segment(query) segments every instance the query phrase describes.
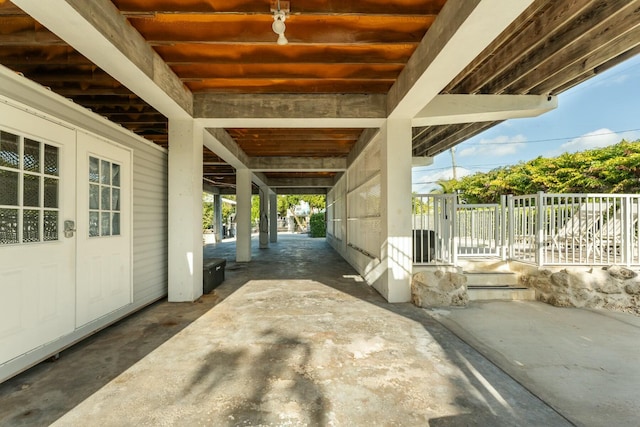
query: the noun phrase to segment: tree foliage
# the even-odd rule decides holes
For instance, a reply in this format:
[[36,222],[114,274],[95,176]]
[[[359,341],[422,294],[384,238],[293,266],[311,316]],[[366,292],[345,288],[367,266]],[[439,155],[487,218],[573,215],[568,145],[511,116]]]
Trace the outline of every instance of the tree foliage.
[[325,213],[315,213],[310,216],[310,237],[326,237],[326,230]]
[[311,209],[317,211],[325,209],[326,203],[326,195],[278,195],[277,199],[278,207],[277,209],[279,214],[282,216],[287,216],[287,211],[294,206],[298,205],[301,199],[309,203]]
[[630,142],[623,140],[618,144],[598,149],[587,150],[573,154],[566,153],[554,158],[539,157],[530,161],[495,169],[485,173],[478,173],[467,176],[453,183],[454,190],[461,194],[461,198],[469,203],[490,203],[497,202],[501,195],[511,194],[516,195],[532,194],[542,191],[549,193],[640,193],[640,141]]

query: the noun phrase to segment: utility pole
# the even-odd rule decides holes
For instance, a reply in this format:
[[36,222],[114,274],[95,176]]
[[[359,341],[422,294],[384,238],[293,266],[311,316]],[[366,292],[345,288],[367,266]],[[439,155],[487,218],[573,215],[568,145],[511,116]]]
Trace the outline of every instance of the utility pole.
[[452,167],[453,179],[456,180],[457,180],[456,164],[455,155],[455,151],[456,147],[451,147],[450,150],[452,161]]

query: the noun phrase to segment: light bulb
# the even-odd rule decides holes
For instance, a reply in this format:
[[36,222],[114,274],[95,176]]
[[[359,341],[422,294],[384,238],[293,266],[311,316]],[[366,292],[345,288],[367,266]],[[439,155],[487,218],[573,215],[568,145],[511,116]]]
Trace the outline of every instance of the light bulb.
[[284,34],[285,33],[279,34],[277,42],[278,45],[284,45],[288,44],[288,41]]
[[273,23],[272,26],[273,32],[279,35],[281,35],[285,33],[286,27],[285,23],[279,18],[276,18]]

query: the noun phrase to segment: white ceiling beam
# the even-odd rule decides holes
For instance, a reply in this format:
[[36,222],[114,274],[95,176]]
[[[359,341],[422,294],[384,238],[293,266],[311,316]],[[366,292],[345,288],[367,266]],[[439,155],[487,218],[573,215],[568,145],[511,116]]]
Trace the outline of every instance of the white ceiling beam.
[[236,169],[244,169],[248,168],[249,158],[246,153],[242,150],[229,134],[224,129],[218,128],[208,128],[204,130],[204,145],[211,151],[230,165]]
[[391,89],[387,98],[387,107],[390,118],[414,118],[431,100],[479,54],[515,19],[534,1],[532,0],[448,0]]
[[499,121],[516,118],[534,117],[557,108],[558,102],[557,97],[544,95],[438,95],[412,119],[412,127],[495,121]]
[[[220,128],[208,128],[204,130],[203,145],[230,165],[236,169],[249,169],[250,159],[247,155],[226,131]],[[264,174],[259,171],[252,171],[252,181],[259,186],[268,186],[268,180]]]
[[276,172],[285,171],[294,172],[298,171],[311,172],[340,171],[345,171],[347,168],[347,160],[343,157],[318,158],[306,157],[250,157],[248,166],[252,170],[258,172]]
[[191,118],[193,111],[192,94],[158,54],[151,48],[143,37],[128,23],[110,0],[14,0],[15,4],[149,104],[169,119],[182,119]]

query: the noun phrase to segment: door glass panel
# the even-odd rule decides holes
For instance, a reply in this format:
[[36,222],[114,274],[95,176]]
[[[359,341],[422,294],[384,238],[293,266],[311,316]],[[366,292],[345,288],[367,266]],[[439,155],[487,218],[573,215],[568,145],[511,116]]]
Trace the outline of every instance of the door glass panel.
[[112,235],[120,235],[120,213],[113,213],[112,230]]
[[51,208],[58,208],[58,188],[59,180],[55,178],[44,178],[44,207]]
[[0,209],[0,244],[14,244],[19,242],[18,237],[18,209]]
[[40,241],[39,230],[39,216],[40,211],[36,210],[24,210],[23,215],[23,242],[27,243],[38,242]]
[[120,187],[120,167],[119,165],[114,163],[113,165],[112,163],[112,185],[115,187]]
[[[59,148],[31,139],[5,132],[0,131],[0,205],[6,207],[0,210],[0,244],[25,243],[33,243],[58,240],[60,212],[58,211],[60,194],[59,163]],[[9,168],[17,168],[15,172]],[[8,206],[16,206],[9,210]]]
[[103,186],[101,189],[101,209],[104,210],[111,210],[110,197],[111,188],[107,186]]
[[97,212],[90,212],[89,215],[89,236],[91,237],[95,237],[99,236],[99,213]]
[[58,240],[58,211],[44,211],[44,232],[43,241],[54,241]]
[[0,170],[0,205],[5,205],[18,206],[18,184],[19,176],[18,172],[7,171],[5,170]]
[[4,131],[0,131],[0,166],[14,168],[19,168],[19,150],[20,140],[19,136]]
[[45,145],[44,160],[44,173],[49,175],[58,176],[59,174],[59,148],[48,145]]
[[[120,185],[121,181],[121,166],[116,163],[112,163],[106,160],[90,157],[89,170],[90,182],[89,187],[89,237],[108,236],[116,236],[120,235],[120,205],[121,201],[120,197],[121,193]],[[97,171],[97,181],[94,181],[94,171]],[[91,183],[99,181],[100,185]]]
[[112,210],[115,211],[119,211],[120,209],[120,189],[114,188],[113,187],[112,194]]
[[110,162],[103,160],[101,161],[100,178],[100,182],[103,184],[110,184],[110,179],[111,173]]
[[90,209],[99,209],[99,187],[98,185],[90,184],[90,190],[89,188],[90,193],[89,206]]
[[40,172],[40,142],[28,139],[25,139],[24,146],[23,164],[23,168],[25,171]]
[[40,183],[40,177],[35,175],[25,174],[24,177],[23,205],[23,206],[38,207],[40,204],[40,193],[39,189]]
[[93,157],[89,157],[89,181],[92,182],[99,182],[99,159]]
[[104,236],[109,236],[110,234],[110,228],[111,216],[109,212],[103,212],[101,215],[101,235]]

